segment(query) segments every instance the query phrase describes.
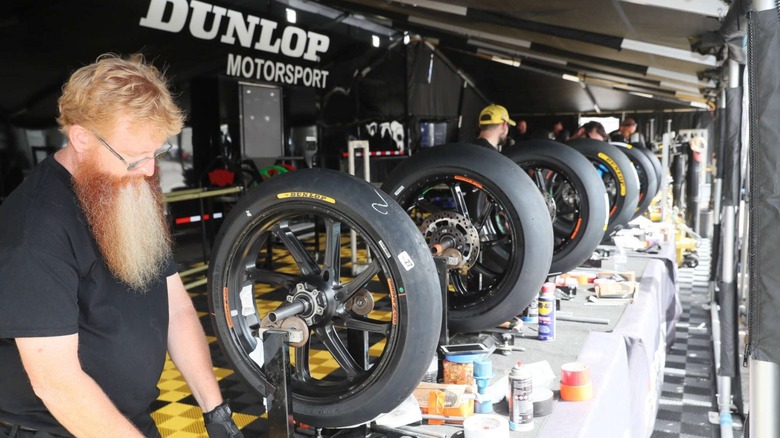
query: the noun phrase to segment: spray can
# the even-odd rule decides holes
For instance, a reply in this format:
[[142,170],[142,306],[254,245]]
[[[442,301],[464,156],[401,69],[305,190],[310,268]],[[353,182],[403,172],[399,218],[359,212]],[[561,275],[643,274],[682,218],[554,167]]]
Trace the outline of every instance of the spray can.
[[538,320],[538,339],[545,341],[551,341],[555,340],[555,291],[556,287],[554,283],[548,282],[542,286],[542,291],[538,300],[538,309],[539,313]]
[[531,372],[528,368],[523,366],[522,362],[518,362],[511,370],[508,377],[509,383],[509,395],[508,399],[509,407],[509,422],[511,430],[524,431],[528,431],[532,430],[534,426],[533,419],[533,401],[531,397],[533,390],[533,377]]
[[530,304],[526,307],[521,315],[522,322],[533,323],[538,323],[538,302],[539,294],[537,293],[536,297],[532,300]]

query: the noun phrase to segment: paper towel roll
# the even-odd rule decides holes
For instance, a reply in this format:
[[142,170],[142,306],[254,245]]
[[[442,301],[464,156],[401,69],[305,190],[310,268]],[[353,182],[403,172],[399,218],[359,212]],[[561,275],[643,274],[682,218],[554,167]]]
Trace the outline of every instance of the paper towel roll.
[[508,421],[504,416],[489,414],[476,414],[465,419],[464,424],[465,438],[509,438],[509,426]]

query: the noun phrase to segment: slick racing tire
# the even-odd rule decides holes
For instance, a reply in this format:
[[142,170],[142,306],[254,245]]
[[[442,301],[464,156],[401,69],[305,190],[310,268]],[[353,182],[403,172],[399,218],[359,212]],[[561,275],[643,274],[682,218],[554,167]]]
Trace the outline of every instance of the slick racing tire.
[[655,171],[657,180],[657,184],[656,193],[661,189],[663,174],[662,165],[659,159],[654,152],[646,148],[637,147],[636,149],[642,152],[650,160]]
[[[441,288],[431,252],[411,219],[389,196],[365,182],[341,172],[308,168],[270,178],[240,199],[224,222],[217,237],[209,266],[209,305],[218,342],[234,370],[261,396],[269,395],[269,377],[262,364],[270,361],[259,337],[263,328],[280,328],[303,336],[290,346],[292,402],[295,419],[312,426],[339,427],[365,423],[401,404],[419,383],[435,353],[441,327]],[[356,262],[351,262],[351,231],[354,235]],[[335,366],[322,367],[322,359]]]
[[602,141],[584,138],[580,138],[567,143],[587,157],[593,164],[600,175],[607,191],[609,202],[609,223],[605,236],[610,236],[625,226],[631,219],[637,207],[639,199],[639,183],[638,176],[633,164],[623,152],[618,147]]
[[508,158],[494,150],[470,144],[447,144],[431,148],[401,162],[387,178],[382,188],[406,210],[423,233],[429,246],[442,250],[442,255],[458,264],[449,270],[449,283],[447,297],[448,327],[455,332],[472,332],[493,327],[517,316],[535,297],[549,272],[553,249],[552,226],[543,197],[525,172]]
[[658,178],[653,164],[649,157],[643,152],[641,147],[634,147],[629,144],[618,142],[612,142],[610,143],[620,148],[633,164],[638,176],[639,182],[639,198],[637,207],[631,219],[634,219],[644,213],[650,205],[657,192],[658,184]]
[[545,198],[552,221],[554,236],[554,249],[550,273],[568,272],[588,260],[602,240],[608,225],[608,201],[605,187],[593,165],[585,156],[570,146],[551,140],[530,140],[509,148],[504,153],[522,168],[529,175]]

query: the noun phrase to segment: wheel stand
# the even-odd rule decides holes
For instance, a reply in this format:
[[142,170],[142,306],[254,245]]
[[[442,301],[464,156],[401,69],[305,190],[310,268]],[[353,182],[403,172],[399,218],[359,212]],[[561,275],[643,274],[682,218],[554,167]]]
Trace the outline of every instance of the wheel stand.
[[[286,330],[268,329],[262,332],[264,359],[263,371],[266,377],[267,383],[263,393],[269,394],[266,398],[269,428],[268,437],[295,437],[295,427],[292,412],[292,397],[291,372],[288,343],[289,334]],[[416,436],[413,431],[395,429],[378,425],[374,431],[370,425],[365,424],[355,428],[342,430],[331,436],[333,438],[363,438],[376,437],[396,438]],[[447,325],[447,299],[449,280],[449,271],[446,257],[435,256],[434,260],[441,284],[442,304],[442,321],[439,345],[447,345],[450,341],[449,331]],[[318,429],[315,434],[307,436],[323,437]]]
[[263,340],[264,362],[263,369],[268,382],[264,393],[269,394],[266,398],[266,404],[268,416],[269,432],[269,437],[294,437],[294,425],[292,413],[292,395],[290,366],[288,342],[289,332],[282,330],[270,329],[263,332]]

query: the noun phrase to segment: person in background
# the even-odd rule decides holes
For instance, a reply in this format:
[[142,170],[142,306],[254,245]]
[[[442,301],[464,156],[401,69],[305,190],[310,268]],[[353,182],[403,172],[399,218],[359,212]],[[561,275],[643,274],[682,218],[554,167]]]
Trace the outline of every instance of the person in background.
[[526,120],[521,119],[517,123],[516,135],[515,138],[517,142],[527,140],[531,138],[529,133],[527,124]]
[[549,137],[552,141],[553,140],[561,142],[565,142],[569,139],[570,135],[569,131],[565,129],[562,122],[558,121],[554,125]]
[[579,138],[587,138],[602,141],[608,141],[608,136],[603,125],[599,122],[595,121],[591,121],[586,123],[579,127],[573,136],[568,139],[573,140]]
[[500,151],[503,145],[507,143],[509,130],[509,126],[516,126],[516,122],[510,119],[506,108],[500,105],[492,104],[484,108],[479,115],[479,133],[476,139],[472,140],[471,143]]
[[80,437],[160,437],[150,411],[159,393],[157,386],[168,353],[189,386],[203,413],[209,437],[242,437],[219,390],[202,326],[174,264],[156,160],[171,148],[166,139],[182,131],[184,115],[171,96],[163,74],[139,55],[123,58],[110,53],[75,71],[62,89],[57,120],[68,145],[40,163],[0,207],[0,426],[0,436],[21,438]]
[[610,141],[622,142],[630,144],[634,146],[646,148],[646,144],[643,135],[637,132],[637,123],[634,119],[629,117],[623,121],[618,129],[609,134]]

